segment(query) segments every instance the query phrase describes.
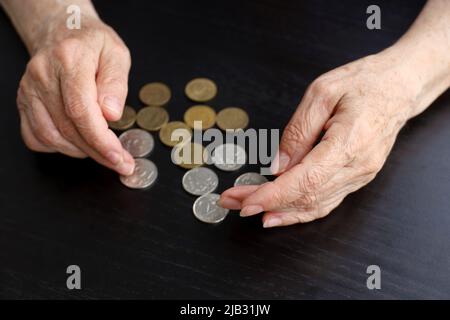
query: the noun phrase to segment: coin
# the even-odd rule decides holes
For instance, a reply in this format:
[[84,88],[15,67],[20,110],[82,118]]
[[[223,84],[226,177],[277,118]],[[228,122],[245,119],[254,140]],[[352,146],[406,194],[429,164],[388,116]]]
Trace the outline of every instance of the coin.
[[265,183],[269,181],[268,180],[267,178],[258,173],[252,172],[248,172],[239,176],[235,181],[234,186],[247,185],[260,185]]
[[149,153],[150,154],[154,147],[154,140],[151,134],[143,130],[139,129],[131,129],[124,132],[118,137],[123,146],[133,157],[138,158],[146,157]]
[[151,107],[146,107],[140,110],[137,115],[137,122],[138,126],[149,131],[157,131],[169,121],[169,115],[167,111],[163,108],[150,106]]
[[214,150],[212,154],[212,159],[211,159],[215,166],[221,170],[226,171],[235,171],[241,168],[246,162],[246,152],[241,146],[234,144],[230,143],[226,143],[218,146]]
[[236,130],[237,129],[244,129],[248,126],[249,120],[248,114],[244,110],[240,108],[234,107],[229,107],[221,110],[217,115],[217,119],[216,119],[218,127],[223,130],[230,129]]
[[199,196],[212,192],[217,188],[219,182],[218,177],[214,171],[208,168],[202,167],[197,167],[186,172],[183,177],[182,184],[184,189],[191,194]]
[[220,198],[219,194],[212,193],[208,193],[198,198],[194,203],[193,208],[193,212],[196,218],[201,221],[207,223],[213,224],[218,223],[224,220],[229,212],[229,210],[221,207],[217,203]]
[[125,106],[124,110],[123,111],[121,119],[117,121],[109,121],[108,124],[111,129],[118,130],[125,130],[131,128],[134,124],[136,120],[136,112],[133,108],[129,106]]
[[159,132],[159,135],[161,142],[168,146],[173,147],[177,144],[185,142],[190,141],[192,134],[191,128],[187,126],[184,122],[178,121],[174,121],[168,123],[163,126]]
[[133,189],[144,189],[149,187],[156,181],[158,174],[158,170],[154,163],[147,159],[138,158],[140,159],[135,159],[136,166],[134,171],[132,175],[128,176],[120,176],[121,182],[126,186]]
[[215,83],[211,80],[206,78],[195,78],[188,82],[185,88],[185,93],[188,97],[190,99],[197,102],[204,102],[208,101],[212,99],[216,96],[217,92],[217,87]]
[[166,105],[169,101],[171,97],[171,92],[169,87],[163,83],[159,82],[153,82],[147,84],[142,87],[139,93],[139,97],[142,102],[147,105],[152,106],[161,106]]
[[201,144],[188,142],[177,147],[173,148],[171,156],[172,158],[172,162],[181,167],[187,169],[191,169],[203,165],[205,161],[204,160],[205,148]]
[[[215,123],[216,117],[216,112],[211,107],[204,105],[196,105],[188,109],[184,114],[184,122],[190,127],[194,129],[200,129],[204,130],[213,127]],[[194,125],[199,123],[194,122],[200,122],[199,128],[195,128]]]

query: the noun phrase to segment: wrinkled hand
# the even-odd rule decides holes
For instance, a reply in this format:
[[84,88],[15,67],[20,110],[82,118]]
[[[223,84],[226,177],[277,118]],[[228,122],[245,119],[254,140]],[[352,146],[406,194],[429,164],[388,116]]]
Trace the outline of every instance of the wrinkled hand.
[[[344,197],[362,187],[372,180],[383,165],[393,145],[399,131],[412,114],[419,90],[414,77],[397,65],[395,61],[377,55],[367,57],[331,71],[319,77],[309,87],[283,134],[278,155],[272,165],[272,171],[280,174],[278,178],[261,186],[242,186],[231,188],[221,195],[220,205],[232,209],[241,209],[241,216],[250,216],[266,211],[263,217],[264,227],[283,226],[311,221],[323,217],[340,204]],[[316,143],[324,130],[324,134],[318,145]]]
[[97,19],[89,20],[85,18],[81,30],[68,30],[63,22],[49,26],[33,53],[19,87],[17,102],[21,120],[21,132],[26,145],[32,150],[42,152],[60,152],[69,156],[82,158],[88,156],[123,175],[130,175],[134,169],[134,160],[123,148],[114,133],[108,128],[107,120],[114,121],[120,119],[127,94],[128,75],[131,61],[129,51],[115,32]]

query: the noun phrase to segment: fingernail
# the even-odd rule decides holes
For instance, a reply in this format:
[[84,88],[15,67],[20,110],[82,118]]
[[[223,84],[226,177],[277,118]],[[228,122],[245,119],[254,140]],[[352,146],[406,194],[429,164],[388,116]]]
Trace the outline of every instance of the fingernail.
[[121,175],[129,176],[132,174],[133,174],[135,166],[133,163],[128,163],[124,161],[117,169]]
[[121,154],[115,151],[112,151],[107,154],[108,161],[109,160],[113,165],[116,165],[123,161],[123,158]]
[[274,174],[283,172],[287,167],[289,165],[290,159],[289,155],[286,153],[282,151],[275,157],[275,158],[270,168],[272,173]]
[[113,96],[106,96],[103,101],[103,106],[104,106],[114,113],[116,114],[120,114],[122,109],[122,106],[120,101],[117,97]]
[[261,206],[257,205],[248,205],[250,206],[246,206],[241,210],[240,215],[242,217],[244,217],[254,215],[264,211],[264,210]]
[[263,225],[264,228],[269,228],[279,226],[282,224],[282,220],[279,218],[270,218],[266,220]]
[[219,204],[221,207],[233,210],[239,210],[241,207],[241,202],[237,200],[230,197],[224,197],[222,196],[219,200]]

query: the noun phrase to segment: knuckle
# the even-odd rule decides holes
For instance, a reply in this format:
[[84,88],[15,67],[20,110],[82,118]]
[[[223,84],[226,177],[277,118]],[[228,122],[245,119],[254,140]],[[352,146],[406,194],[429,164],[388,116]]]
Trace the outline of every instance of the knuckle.
[[307,194],[310,195],[310,194],[315,192],[320,186],[326,182],[326,177],[322,168],[318,167],[312,167],[310,170],[306,171],[306,173],[300,178],[299,183],[299,190],[303,191]]
[[322,96],[328,94],[329,90],[329,86],[328,81],[324,80],[325,79],[318,77],[320,78],[318,78],[312,82],[308,90],[309,91],[314,95],[312,96]]
[[87,107],[86,104],[81,101],[77,98],[78,99],[69,99],[66,103],[65,109],[68,116],[70,118],[74,120],[77,120],[81,118],[85,115],[87,111]]
[[74,66],[75,62],[76,53],[83,44],[81,40],[74,38],[69,38],[62,41],[53,49],[53,53],[56,59],[61,63],[64,68],[70,68]]
[[29,75],[32,80],[40,82],[45,82],[49,79],[46,75],[46,60],[42,56],[38,54],[32,58],[31,59],[28,63],[26,69],[26,74]]
[[306,141],[305,131],[306,133],[308,126],[308,124],[306,120],[298,120],[296,121],[292,121],[285,129],[282,140],[283,140],[283,143],[288,145],[301,143],[305,141]]

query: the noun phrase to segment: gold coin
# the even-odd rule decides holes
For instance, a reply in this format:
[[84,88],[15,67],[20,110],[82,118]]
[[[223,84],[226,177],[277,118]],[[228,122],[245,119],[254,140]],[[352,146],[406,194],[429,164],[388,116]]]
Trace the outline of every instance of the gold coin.
[[233,107],[229,107],[221,110],[217,115],[217,125],[220,129],[224,130],[229,129],[244,129],[248,126],[249,120],[248,114],[244,110],[240,108]]
[[205,152],[205,148],[201,144],[188,142],[190,143],[184,144],[174,148],[172,151],[172,161],[179,166],[186,169],[191,169],[200,166],[204,164],[204,159],[203,157]]
[[146,130],[151,131],[157,131],[169,121],[169,115],[167,111],[163,108],[151,106],[150,107],[146,107],[140,110],[137,115],[137,122],[138,126]]
[[169,87],[163,83],[157,82],[153,82],[147,84],[142,87],[139,93],[139,97],[142,102],[147,105],[152,106],[161,106],[166,105],[169,101],[171,97],[171,91]]
[[[211,107],[204,105],[197,105],[188,109],[184,114],[184,122],[190,127],[194,129],[199,129],[204,130],[213,127],[215,123],[216,119],[216,112]],[[200,126],[198,128],[194,128],[195,122],[200,122]]]
[[183,122],[179,121],[175,121],[167,123],[163,126],[159,132],[159,135],[161,142],[168,146],[173,147],[178,144],[184,142],[190,141],[192,134],[192,129]]
[[125,107],[123,111],[121,119],[117,121],[109,121],[108,124],[111,129],[120,130],[125,130],[133,126],[136,120],[136,112],[132,107],[126,106]]
[[187,83],[185,89],[185,93],[188,97],[190,99],[197,102],[204,102],[208,101],[212,99],[216,96],[217,92],[217,87],[215,83],[211,80],[206,78],[195,78]]

